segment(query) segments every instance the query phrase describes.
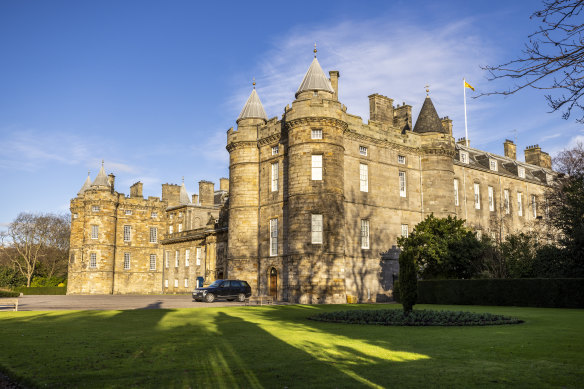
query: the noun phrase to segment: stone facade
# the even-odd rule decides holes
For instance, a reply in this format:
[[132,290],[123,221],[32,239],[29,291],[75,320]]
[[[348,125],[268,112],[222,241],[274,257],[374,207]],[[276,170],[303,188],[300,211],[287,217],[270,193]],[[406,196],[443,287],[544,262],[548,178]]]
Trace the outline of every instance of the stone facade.
[[[545,213],[544,191],[554,178],[549,156],[536,145],[526,149],[526,163],[516,161],[516,145],[507,139],[503,157],[472,148],[464,138],[457,143],[452,135],[452,122],[448,117],[440,118],[430,97],[426,97],[416,124],[412,125],[411,105],[395,105],[393,99],[377,94],[369,95],[370,117],[366,124],[361,117],[350,114],[338,99],[339,71],[331,71],[326,78],[315,57],[291,105],[286,107],[281,118],[268,118],[254,88],[237,121],[237,128],[227,130],[230,180],[221,179],[219,191],[214,189],[213,183],[200,181],[198,194],[189,199],[184,186],[164,184],[161,198],[142,199],[141,185],[132,186],[130,198],[113,191],[113,178],[110,186],[87,182],[71,204],[73,219],[71,241],[71,260],[68,293],[174,293],[190,291],[201,277],[207,283],[217,278],[244,279],[251,284],[254,295],[272,295],[279,300],[306,303],[338,303],[361,301],[380,301],[392,298],[393,278],[397,272],[397,238],[408,233],[428,215],[460,217],[474,230],[501,238],[509,233],[533,227]],[[158,242],[149,242],[149,228],[159,228]],[[134,232],[129,243],[124,240],[123,229],[128,224]],[[99,225],[99,240],[91,240],[91,225]],[[99,266],[91,268],[88,255],[98,254]],[[131,267],[124,268],[124,253],[130,253]],[[149,268],[149,255],[156,255],[156,269]],[[91,211],[94,204],[101,207],[98,213]]]

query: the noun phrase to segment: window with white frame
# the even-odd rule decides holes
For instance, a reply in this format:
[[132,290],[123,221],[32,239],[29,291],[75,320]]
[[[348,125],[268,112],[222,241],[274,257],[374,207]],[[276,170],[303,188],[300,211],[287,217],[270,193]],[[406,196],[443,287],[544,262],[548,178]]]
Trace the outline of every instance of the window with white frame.
[[151,254],[150,257],[150,270],[156,270],[156,254]]
[[188,280],[186,277],[184,280],[184,287],[187,288],[188,288]]
[[505,212],[506,214],[510,214],[510,199],[509,190],[505,189],[504,192],[504,202]]
[[518,215],[521,216],[523,215],[522,208],[522,194],[523,193],[519,192],[517,194],[518,211]]
[[312,180],[322,180],[323,155],[312,155],[312,172],[311,174]]
[[491,159],[489,159],[489,164],[490,170],[495,171],[499,170],[498,169],[498,165],[497,160]]
[[180,251],[179,250],[175,250],[175,267],[179,267],[180,257],[179,259],[180,253]]
[[278,155],[279,151],[279,145],[278,145],[271,147],[271,151],[272,155]]
[[181,223],[179,223],[178,226],[178,232],[182,232],[183,228],[183,224]]
[[196,265],[199,266],[201,265],[202,249],[201,247],[197,247],[196,250]]
[[363,219],[361,221],[361,248],[364,249],[368,249],[370,248],[369,229],[369,220]]
[[280,163],[276,162],[271,164],[271,191],[274,192],[278,191],[279,183],[279,164]]
[[173,220],[174,214],[171,213],[169,216],[170,220]]
[[96,268],[97,266],[97,257],[96,253],[90,253],[90,260],[89,267],[92,268]]
[[322,244],[323,240],[323,214],[311,214],[311,244]]
[[399,171],[399,189],[400,197],[406,197],[406,172],[404,171]]
[[360,164],[360,191],[364,192],[368,192],[368,165],[364,164]]
[[153,219],[158,217],[158,216],[157,212],[151,212],[151,218],[153,218]]
[[536,196],[534,195],[532,195],[531,198],[533,218],[537,218],[537,209]]
[[270,219],[270,256],[276,256],[278,253],[278,219]]
[[124,253],[124,270],[129,270],[130,268],[130,253]]
[[181,212],[183,211],[179,212],[178,217],[181,218],[183,217],[183,212]]
[[150,243],[157,243],[157,227],[150,227]]
[[174,287],[177,288],[178,286],[178,279],[175,279],[174,282]]
[[100,210],[100,206],[96,205],[93,205],[92,208],[92,212],[99,212]]
[[129,225],[124,225],[123,230],[123,236],[124,242],[127,242],[131,241],[131,226]]
[[459,159],[461,163],[469,164],[469,159],[468,152],[464,151],[460,151],[459,154]]
[[406,224],[402,224],[401,227],[401,236],[407,238],[408,236],[408,225]]
[[518,176],[521,178],[525,178],[525,168],[521,166],[518,166]]
[[189,267],[190,265],[190,249],[186,249],[185,252],[185,267]]
[[454,202],[455,206],[459,206],[459,183],[458,179],[454,179]]
[[173,225],[169,225],[169,234],[172,234],[173,232]]
[[132,210],[125,210],[125,215],[132,215]]
[[475,209],[480,209],[480,188],[479,183],[474,183],[474,195]]
[[359,146],[359,154],[362,156],[367,156],[368,154],[368,148],[364,146]]
[[405,164],[406,162],[406,157],[402,155],[398,155],[398,159],[397,159],[399,164]]
[[169,268],[169,263],[170,251],[165,251],[165,267],[168,268]]
[[491,211],[491,212],[495,210],[494,197],[494,192],[493,187],[489,186],[488,187],[488,193],[489,211]]
[[73,219],[77,219],[78,217],[78,213],[74,213],[73,215]]
[[323,134],[322,129],[312,129],[311,132],[311,139],[323,139]]
[[165,279],[164,285],[165,283],[165,288],[168,288],[169,286],[169,284],[168,279]]
[[95,239],[94,240],[99,238],[99,226],[97,225],[91,225],[91,239]]

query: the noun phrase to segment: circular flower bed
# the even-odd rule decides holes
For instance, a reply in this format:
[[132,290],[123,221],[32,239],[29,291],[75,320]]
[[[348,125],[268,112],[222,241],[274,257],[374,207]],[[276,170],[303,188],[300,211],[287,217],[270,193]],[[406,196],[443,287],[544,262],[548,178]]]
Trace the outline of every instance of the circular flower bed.
[[414,310],[408,315],[405,315],[403,311],[398,309],[385,309],[381,310],[355,310],[328,312],[309,317],[310,320],[329,322],[352,324],[364,324],[394,326],[478,326],[512,324],[518,324],[524,322],[521,320],[501,315],[496,315],[488,313],[456,312],[452,311]]

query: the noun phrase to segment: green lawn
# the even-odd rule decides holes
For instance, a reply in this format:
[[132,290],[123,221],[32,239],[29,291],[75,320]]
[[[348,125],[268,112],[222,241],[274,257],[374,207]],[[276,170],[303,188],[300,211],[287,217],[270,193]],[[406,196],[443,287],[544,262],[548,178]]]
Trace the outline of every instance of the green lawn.
[[470,387],[497,386],[520,387],[583,387],[584,380],[584,310],[500,307],[416,306],[416,309],[447,309],[494,313],[518,317],[526,322],[518,325],[475,327],[391,327],[336,324],[310,321],[306,317],[322,311],[348,309],[380,309],[379,305],[235,307],[170,310],[24,312],[0,312],[0,367],[32,386],[60,387],[241,387],[245,388],[370,387]]

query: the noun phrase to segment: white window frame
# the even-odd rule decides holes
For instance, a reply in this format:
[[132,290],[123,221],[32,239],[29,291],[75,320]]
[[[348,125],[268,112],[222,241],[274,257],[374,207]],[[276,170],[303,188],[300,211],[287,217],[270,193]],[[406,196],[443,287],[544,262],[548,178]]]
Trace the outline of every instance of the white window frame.
[[90,253],[89,269],[90,268],[94,269],[97,268],[97,254],[95,253]]
[[132,215],[132,210],[125,210],[124,213],[126,215]]
[[409,231],[408,224],[401,224],[401,236],[407,238],[408,238],[409,234]]
[[518,192],[517,195],[518,210],[518,214],[519,216],[523,216],[522,196],[522,192]]
[[96,240],[99,239],[99,226],[97,225],[91,225],[91,238],[92,240]]
[[311,139],[323,139],[323,130],[319,128],[320,129],[311,129]]
[[271,164],[271,191],[273,192],[277,192],[279,187],[279,162],[275,162]]
[[183,217],[183,213],[181,210],[178,214],[178,217],[181,218]]
[[406,164],[406,157],[402,155],[398,155],[398,156],[397,160],[398,164]]
[[158,234],[157,232],[158,228],[156,227],[150,227],[150,237],[149,242],[152,243],[157,243],[157,238]]
[[175,267],[179,267],[180,263],[180,250],[175,250]]
[[187,288],[188,288],[188,278],[185,278],[184,281],[184,287]]
[[279,145],[278,145],[271,147],[271,151],[272,155],[278,155],[279,153]]
[[407,197],[407,185],[406,172],[404,171],[399,171],[399,191],[400,197]]
[[183,224],[181,223],[179,223],[178,226],[178,231],[179,233],[182,232],[183,228]]
[[169,263],[170,251],[168,250],[166,251],[165,252],[165,267],[168,268],[169,268]]
[[365,146],[359,146],[359,154],[362,156],[368,156],[368,148]]
[[167,280],[166,278],[164,284],[165,282],[165,288],[168,288],[169,286],[168,278]]
[[152,270],[156,270],[156,254],[150,254],[150,264],[149,269]]
[[370,247],[370,224],[368,219],[362,219],[361,222],[361,249],[369,249]]
[[494,159],[489,159],[489,166],[490,170],[495,171],[499,170],[498,169],[498,161]]
[[454,202],[455,206],[459,206],[459,180],[455,178],[454,181]]
[[196,265],[199,266],[201,265],[202,249],[201,247],[197,247],[196,250]]
[[360,189],[361,192],[368,192],[368,166],[369,165],[360,163],[359,166]]
[[504,198],[505,214],[510,214],[510,194],[508,189],[505,189],[504,192]]
[[178,283],[179,285],[178,280],[179,279],[175,279],[174,282],[174,287],[177,288],[178,288]]
[[190,249],[185,249],[185,267],[189,267],[190,265]]
[[73,219],[77,219],[78,217],[78,213],[74,213],[73,215]]
[[129,270],[130,268],[130,254],[129,252],[125,252],[124,255],[124,270]]
[[92,212],[100,212],[100,206],[98,205],[93,205],[92,208]]
[[174,229],[173,231],[173,225],[169,225],[169,234],[173,234]]
[[518,166],[518,177],[523,178],[525,178],[525,168],[521,166]]
[[123,238],[124,242],[130,242],[131,240],[131,226],[129,225],[124,225],[123,228]]
[[474,183],[474,197],[475,209],[479,210],[480,208],[481,210],[480,197],[480,187],[479,183]]
[[323,214],[311,214],[311,244],[323,244]]
[[311,175],[311,179],[314,181],[322,181],[323,159],[323,155],[321,154],[316,154],[311,156],[311,170],[312,168]]
[[531,195],[532,203],[532,212],[534,220],[536,217],[537,219],[537,204],[536,197],[535,195]]
[[158,216],[157,212],[151,212],[151,218],[157,218]]
[[493,212],[495,209],[495,208],[494,190],[492,186],[488,186],[488,195],[489,207],[489,211]]
[[269,230],[270,235],[269,239],[270,247],[270,256],[277,256],[278,254],[278,220],[279,219],[275,218],[274,219],[270,219],[270,225],[269,223],[270,232]]
[[459,159],[461,163],[469,164],[469,156],[468,152],[464,151],[460,151],[459,154]]

